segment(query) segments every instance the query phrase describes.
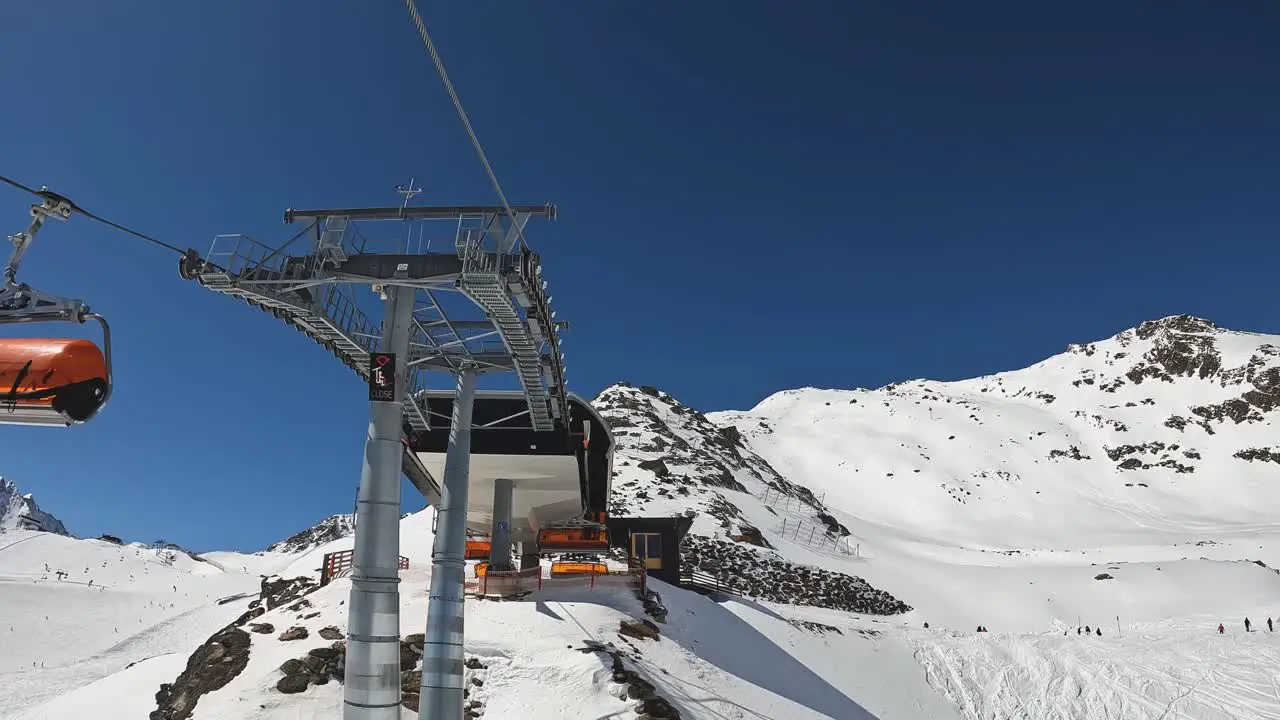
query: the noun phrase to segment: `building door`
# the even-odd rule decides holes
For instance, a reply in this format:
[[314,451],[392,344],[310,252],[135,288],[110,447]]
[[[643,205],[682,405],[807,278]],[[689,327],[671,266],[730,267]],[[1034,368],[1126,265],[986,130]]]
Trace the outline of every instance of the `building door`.
[[662,552],[661,533],[632,533],[631,538],[631,554],[649,570],[662,569]]

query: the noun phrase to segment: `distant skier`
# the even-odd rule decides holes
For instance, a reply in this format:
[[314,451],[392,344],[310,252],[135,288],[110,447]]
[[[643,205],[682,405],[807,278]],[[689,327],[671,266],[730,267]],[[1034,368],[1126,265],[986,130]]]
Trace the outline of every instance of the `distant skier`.
[[1217,627],[1219,634],[1223,634],[1225,631],[1224,625],[1221,623]]
[[1077,630],[1077,634],[1078,636],[1082,634],[1082,628],[1078,627]]
[[1102,635],[1100,627],[1096,629],[1096,635],[1099,637],[1103,636]]
[[924,629],[929,629],[929,624],[928,622],[924,622],[923,625]]
[[1250,620],[1246,617],[1244,620],[1244,625],[1247,633],[1251,631],[1251,624]]
[[1269,616],[1267,619],[1268,632],[1273,632],[1273,624],[1272,620]]
[[1089,626],[1085,626],[1084,631],[1085,629],[1085,634],[1091,634],[1091,627]]

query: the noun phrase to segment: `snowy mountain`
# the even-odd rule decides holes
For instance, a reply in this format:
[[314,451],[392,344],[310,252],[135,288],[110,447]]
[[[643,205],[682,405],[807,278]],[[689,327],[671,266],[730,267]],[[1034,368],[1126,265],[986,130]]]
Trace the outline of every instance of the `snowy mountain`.
[[70,534],[62,522],[52,515],[41,510],[37,504],[32,494],[22,494],[15,483],[0,476],[0,532],[10,530],[34,530],[64,535]]
[[[616,385],[595,400],[617,439],[612,514],[693,516],[683,555],[687,569],[716,579],[728,592],[706,596],[651,580],[668,612],[664,622],[632,632],[647,617],[644,605],[629,591],[548,586],[523,602],[466,601],[468,717],[495,720],[648,716],[697,720],[750,717],[902,720],[1025,717],[1079,720],[1173,718],[1208,720],[1280,717],[1271,670],[1280,663],[1280,637],[1266,630],[1280,582],[1280,522],[1274,521],[1280,454],[1274,431],[1280,388],[1280,338],[1225,330],[1185,315],[1150,322],[1104,340],[1076,345],[1032,367],[959,382],[909,381],[874,390],[791,390],[771,396],[749,411],[702,414],[657,388]],[[0,541],[0,633],[9,626],[0,663],[0,717],[4,720],[246,718],[276,720],[333,717],[340,713],[349,578],[315,585],[322,554],[353,547],[350,516],[337,515],[260,553],[214,552],[201,557],[17,529]],[[418,688],[430,569],[432,510],[402,517],[402,684],[407,691]],[[414,692],[405,692],[404,718],[416,718]]]
[[285,553],[294,554],[304,552],[327,543],[354,535],[355,514],[336,514],[323,520],[315,525],[270,546],[266,549],[266,553]]
[[789,479],[828,493],[828,501],[866,521],[907,530],[938,542],[990,549],[1073,548],[1130,543],[1136,534],[1146,543],[1156,534],[1171,542],[1198,540],[1196,532],[1274,523],[1280,497],[1271,491],[1280,477],[1276,429],[1272,425],[1280,416],[1280,337],[1222,330],[1205,320],[1180,315],[1149,322],[1101,341],[1069,346],[1068,351],[1025,369],[954,383],[915,380],[870,391],[795,390],[772,395],[747,413],[716,413],[714,422],[736,428],[752,448]]
[[[694,521],[682,547],[685,568],[709,573],[729,587],[755,598],[875,614],[894,614],[911,610],[909,605],[873,587],[851,572],[858,563],[847,543],[848,529],[839,523],[812,491],[779,475],[770,464],[747,448],[736,428],[719,426],[657,388],[618,385],[606,389],[593,402],[611,427],[616,444],[610,514],[617,516],[691,516]],[[769,539],[774,525],[788,518],[794,531],[816,541],[802,547],[779,548],[785,538]]]

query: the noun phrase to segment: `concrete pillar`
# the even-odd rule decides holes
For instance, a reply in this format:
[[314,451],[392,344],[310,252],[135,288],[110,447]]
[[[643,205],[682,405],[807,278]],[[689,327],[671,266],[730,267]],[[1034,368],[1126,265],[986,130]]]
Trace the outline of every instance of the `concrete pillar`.
[[512,506],[514,481],[509,479],[495,479],[492,517],[490,561],[489,568],[497,570],[511,570],[511,540],[510,525],[512,517]]
[[399,658],[400,650],[398,571],[402,460],[402,400],[405,390],[411,319],[415,292],[411,287],[388,287],[381,350],[396,354],[394,400],[370,402],[370,420],[356,508],[356,523],[349,609],[344,688],[343,720],[397,720],[400,716]]
[[437,511],[437,526],[432,558],[419,709],[419,720],[459,720],[463,717],[464,627],[464,588],[466,521],[469,489],[469,470],[472,411],[476,380],[475,368],[463,368],[458,374],[445,464],[441,499]]

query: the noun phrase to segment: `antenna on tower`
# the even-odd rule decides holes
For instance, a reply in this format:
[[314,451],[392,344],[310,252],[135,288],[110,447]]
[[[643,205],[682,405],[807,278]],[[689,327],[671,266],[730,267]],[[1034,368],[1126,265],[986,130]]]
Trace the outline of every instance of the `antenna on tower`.
[[413,196],[422,192],[421,188],[414,186],[415,178],[411,177],[409,183],[405,186],[396,185],[396,193],[404,195],[404,200],[401,206],[402,211],[407,207]]

